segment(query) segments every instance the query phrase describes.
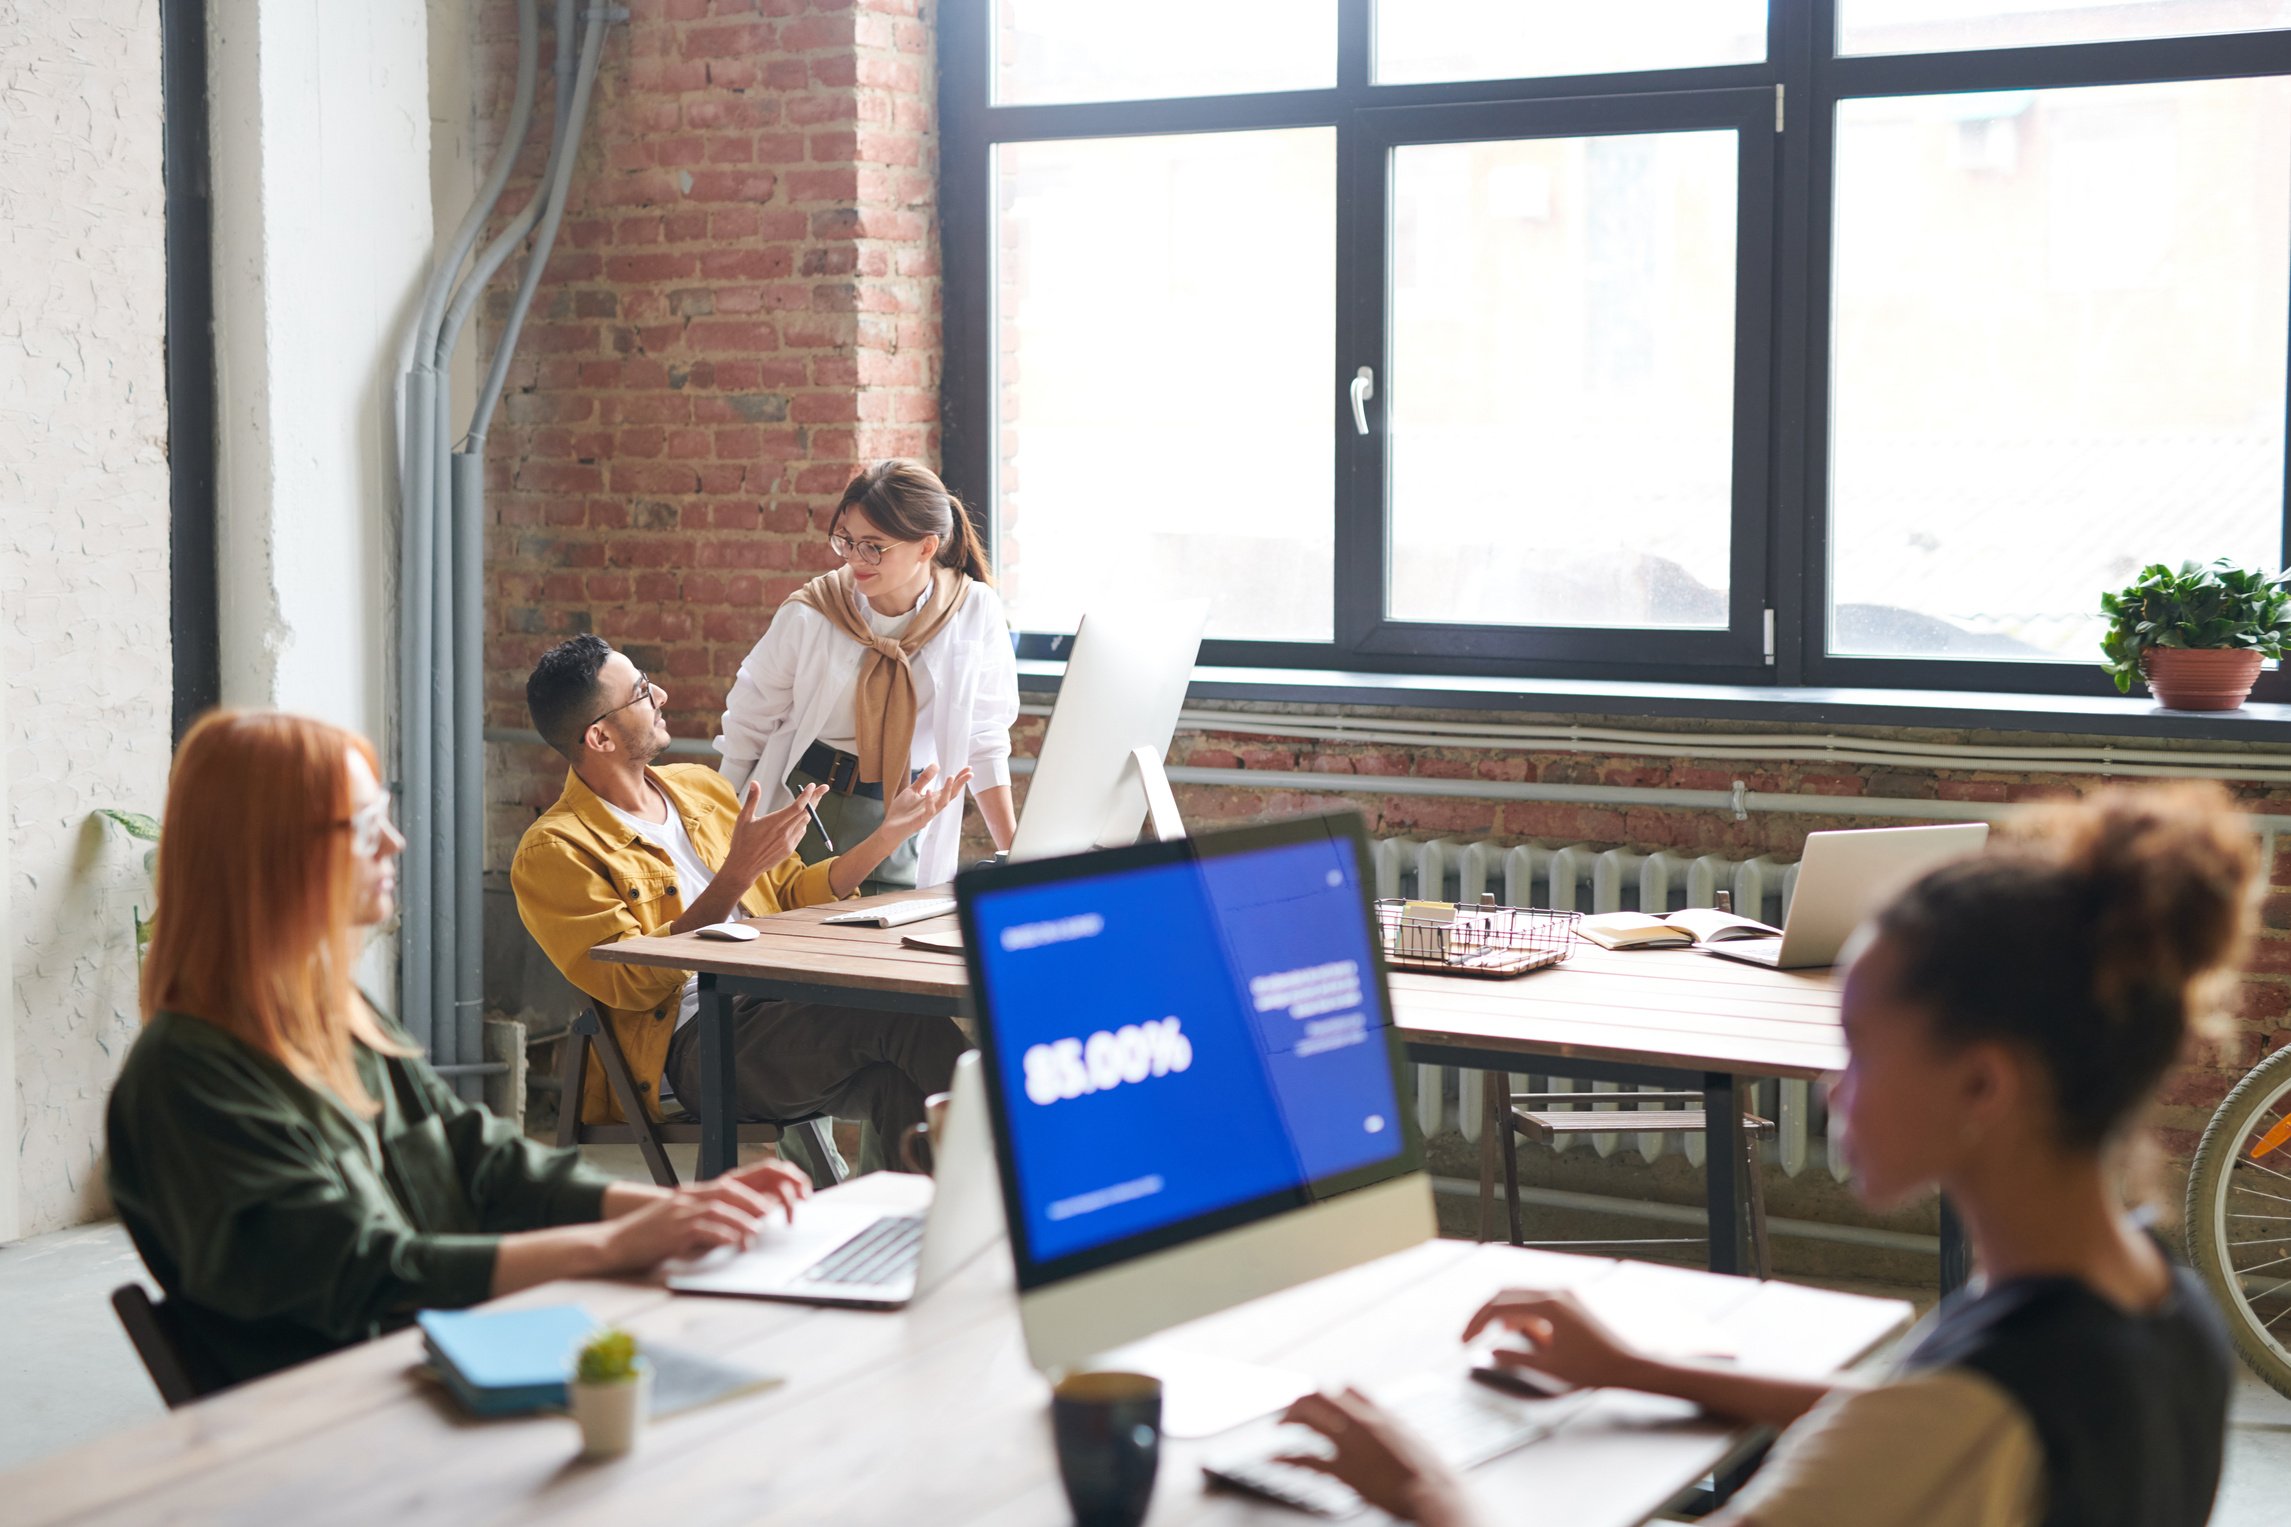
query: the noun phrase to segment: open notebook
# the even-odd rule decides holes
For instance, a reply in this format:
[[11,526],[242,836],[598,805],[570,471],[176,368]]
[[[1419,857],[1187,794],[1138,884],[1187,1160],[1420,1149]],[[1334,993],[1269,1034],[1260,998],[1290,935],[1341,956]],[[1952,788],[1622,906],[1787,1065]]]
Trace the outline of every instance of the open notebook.
[[1582,937],[1609,949],[1678,948],[1741,939],[1779,937],[1782,930],[1760,922],[1711,908],[1687,908],[1661,916],[1632,912],[1613,912],[1584,917],[1574,927]]

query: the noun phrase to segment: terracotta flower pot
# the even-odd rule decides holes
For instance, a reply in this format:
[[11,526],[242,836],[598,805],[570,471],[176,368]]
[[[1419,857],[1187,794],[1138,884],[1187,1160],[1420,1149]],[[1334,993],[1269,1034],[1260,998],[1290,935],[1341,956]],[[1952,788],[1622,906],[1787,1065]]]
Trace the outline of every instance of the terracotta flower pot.
[[2254,685],[2263,661],[2260,652],[2246,649],[2203,650],[2154,647],[2142,655],[2142,671],[2154,696],[2163,707],[2176,710],[2230,710],[2241,706]]

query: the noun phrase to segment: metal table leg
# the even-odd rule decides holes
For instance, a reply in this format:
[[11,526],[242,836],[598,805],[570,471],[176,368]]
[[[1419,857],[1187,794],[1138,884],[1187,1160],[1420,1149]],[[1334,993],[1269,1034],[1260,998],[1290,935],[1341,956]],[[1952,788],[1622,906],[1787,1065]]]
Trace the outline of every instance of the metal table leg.
[[833,1137],[833,1120],[825,1118],[817,1118],[789,1127],[806,1132],[810,1143],[810,1153],[824,1179],[818,1186],[832,1186],[847,1180],[851,1169],[841,1156]]
[[701,1133],[696,1175],[701,1181],[731,1170],[737,1164],[738,1106],[734,1069],[730,997],[714,975],[703,973],[698,976],[697,1042],[700,1047],[700,1098],[688,1101],[700,1113]]
[[1709,1266],[1714,1273],[1737,1274],[1743,1272],[1741,1207],[1744,1163],[1744,1137],[1738,1080],[1730,1074],[1706,1073],[1702,1078],[1706,1136],[1706,1183],[1708,1214]]

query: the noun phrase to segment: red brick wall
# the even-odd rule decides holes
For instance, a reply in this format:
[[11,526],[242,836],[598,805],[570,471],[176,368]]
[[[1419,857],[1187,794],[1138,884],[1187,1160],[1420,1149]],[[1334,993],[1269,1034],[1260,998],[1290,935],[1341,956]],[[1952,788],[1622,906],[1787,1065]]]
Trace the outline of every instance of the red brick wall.
[[[540,651],[569,634],[593,629],[623,648],[671,690],[670,721],[680,735],[707,736],[736,665],[789,591],[828,563],[817,520],[861,461],[897,454],[935,460],[939,345],[933,42],[919,0],[630,0],[631,21],[609,32],[560,239],[521,338],[489,449],[489,724],[523,727],[522,680]],[[489,0],[480,35],[493,124],[505,119],[515,48],[513,5]],[[518,205],[539,178],[549,117],[547,25],[537,126],[503,211]],[[497,279],[483,341],[488,355],[519,271],[514,264]]]

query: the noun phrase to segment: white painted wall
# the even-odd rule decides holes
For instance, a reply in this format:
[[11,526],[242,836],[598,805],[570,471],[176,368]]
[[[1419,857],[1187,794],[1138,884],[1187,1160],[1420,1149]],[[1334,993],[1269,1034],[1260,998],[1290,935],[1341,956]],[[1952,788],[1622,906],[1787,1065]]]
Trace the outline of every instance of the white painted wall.
[[427,264],[431,240],[430,84],[425,0],[216,0],[209,8],[220,427],[222,685],[226,703],[273,705],[326,717],[385,744],[393,634],[395,441],[390,419],[396,348]]
[[[397,351],[428,264],[432,237],[428,0],[213,0],[209,14],[218,372],[222,694],[226,704],[273,706],[319,716],[362,732],[389,756],[395,638],[397,435],[392,421]],[[370,946],[359,979],[374,993],[395,992],[394,945],[385,937]]]
[[131,908],[150,901],[140,848],[90,814],[107,804],[155,812],[162,798],[170,744],[171,670],[169,635],[160,32],[156,0],[0,0],[0,708],[4,708],[0,851],[10,982],[0,998],[0,1241],[78,1222],[105,1211],[98,1165],[103,1104],[117,1060],[137,1027]]

